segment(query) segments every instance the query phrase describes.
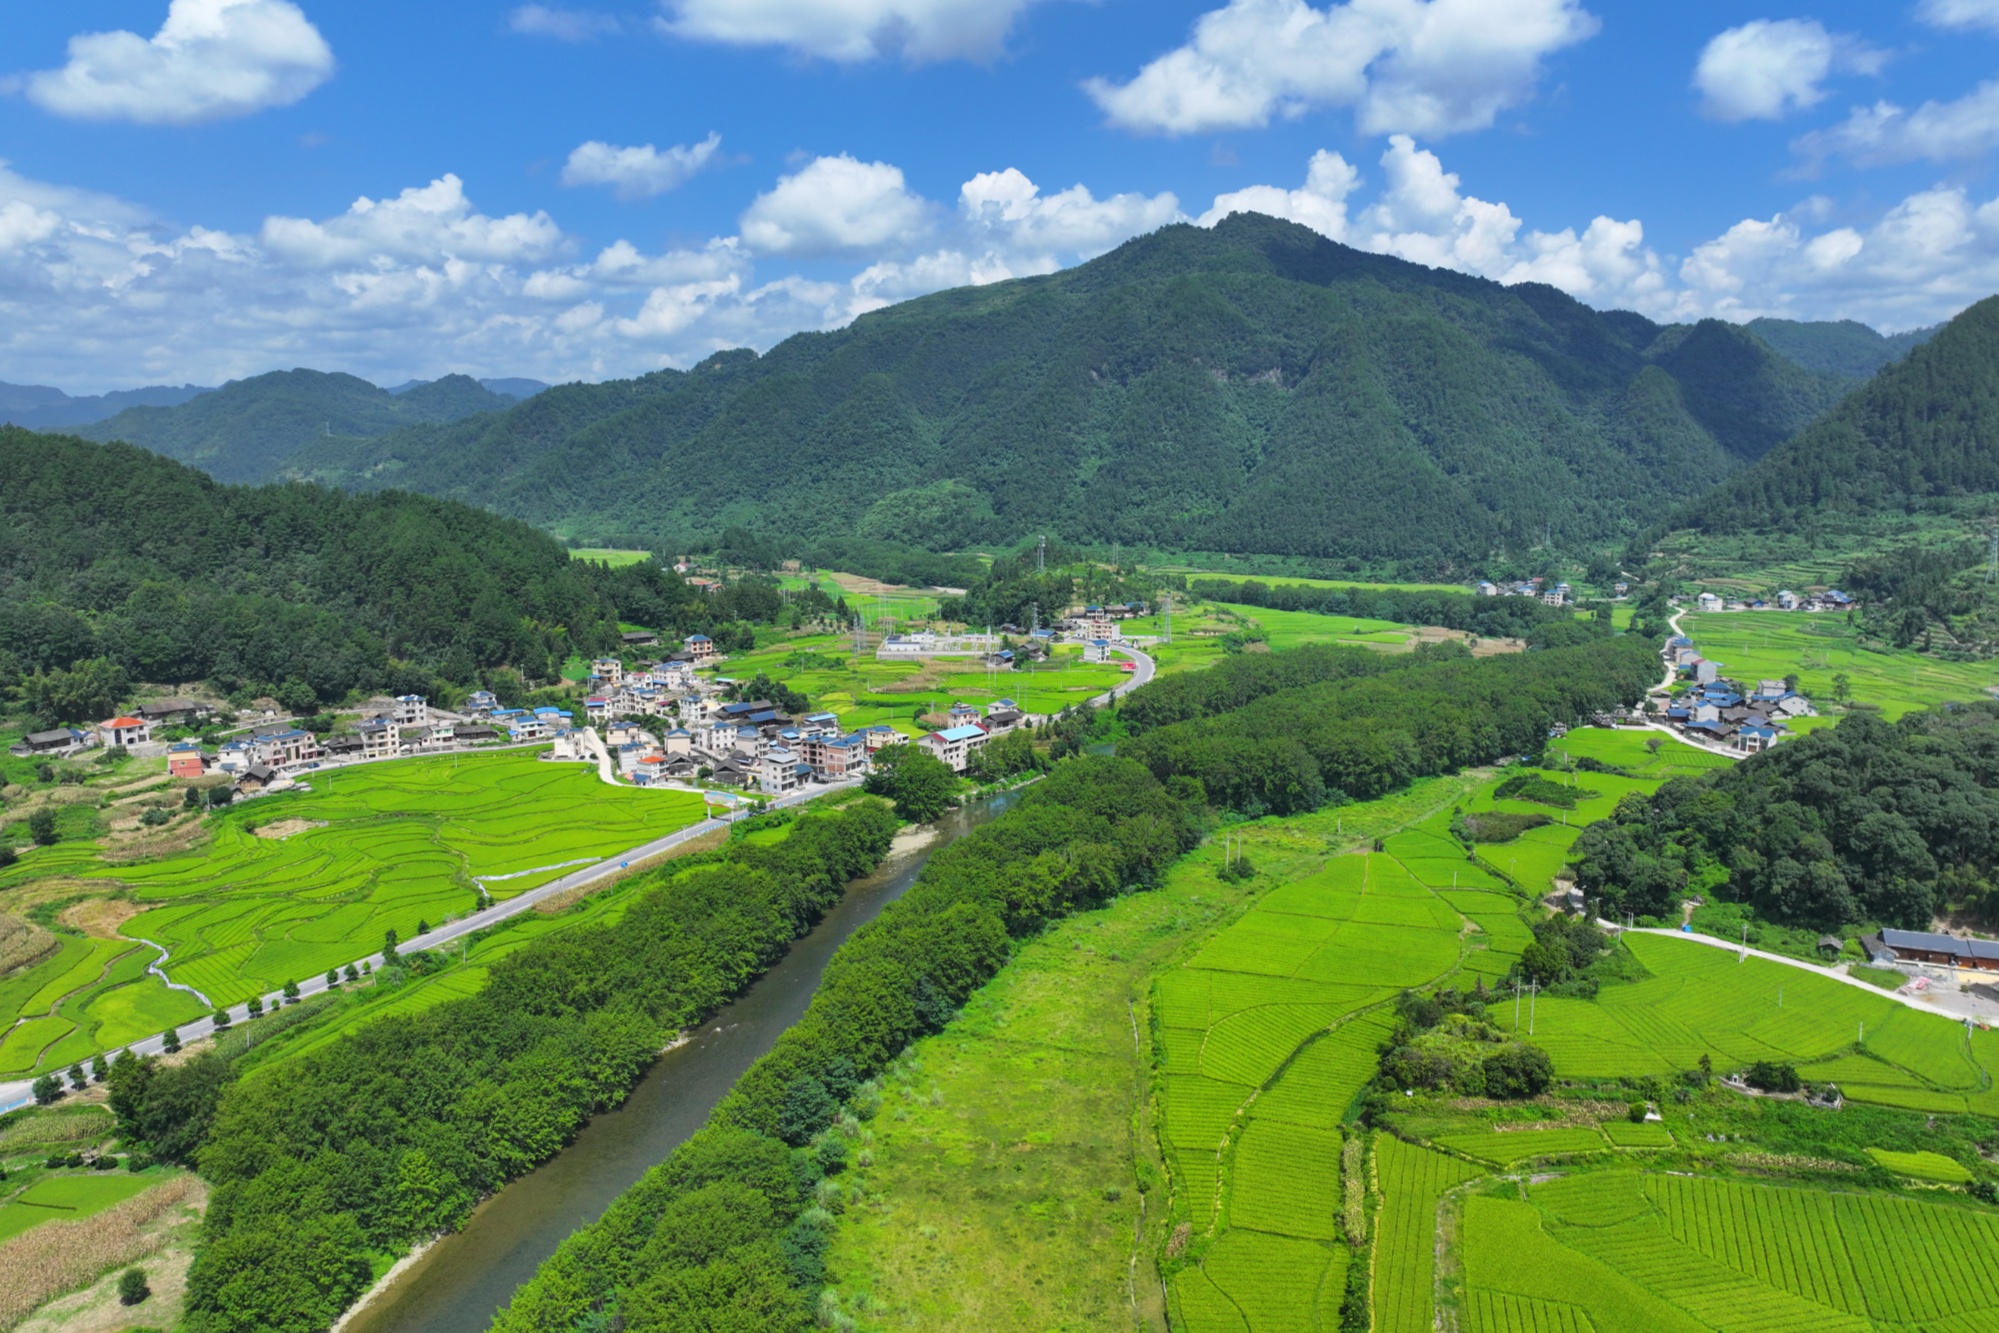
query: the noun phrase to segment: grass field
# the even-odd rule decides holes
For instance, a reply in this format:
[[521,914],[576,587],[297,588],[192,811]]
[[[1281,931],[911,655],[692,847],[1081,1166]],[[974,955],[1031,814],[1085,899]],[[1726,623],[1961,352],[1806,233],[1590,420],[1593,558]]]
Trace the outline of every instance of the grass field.
[[[693,795],[606,787],[588,766],[540,763],[531,753],[509,752],[372,765],[313,775],[314,791],[258,799],[214,819],[211,840],[194,851],[150,862],[116,865],[78,844],[58,863],[28,858],[0,879],[0,886],[30,886],[54,872],[63,888],[83,898],[110,892],[139,910],[110,938],[67,938],[56,956],[0,984],[0,1017],[12,1025],[0,1045],[0,1078],[60,1067],[194,1018],[210,1008],[147,973],[158,952],[133,941],[153,940],[169,951],[168,975],[225,1005],[340,966],[379,947],[389,927],[408,939],[421,920],[436,924],[473,908],[480,876],[492,898],[504,900],[568,872],[567,863],[608,856],[700,820],[701,804]],[[283,838],[261,837],[250,830],[288,824],[298,830]]]
[[79,1220],[105,1210],[160,1183],[160,1175],[119,1172],[46,1174],[0,1204],[0,1241],[4,1241],[46,1221]]
[[570,553],[572,559],[601,563],[613,568],[618,568],[641,564],[653,558],[651,552],[642,550],[629,550],[609,548],[573,548]]
[[1877,707],[1887,719],[1946,702],[1985,699],[1999,682],[1999,662],[1965,663],[1943,661],[1912,650],[1860,643],[1841,619],[1831,616],[1776,612],[1740,612],[1685,616],[1680,625],[1704,656],[1721,664],[1728,676],[1743,682],[1799,675],[1801,689],[1824,712],[1833,708],[1835,673],[1848,676],[1852,701]]

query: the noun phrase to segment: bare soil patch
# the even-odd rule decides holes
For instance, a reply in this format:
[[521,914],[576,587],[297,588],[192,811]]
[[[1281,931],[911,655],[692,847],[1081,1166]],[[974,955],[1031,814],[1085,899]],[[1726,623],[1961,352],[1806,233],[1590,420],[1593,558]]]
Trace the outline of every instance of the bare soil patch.
[[326,827],[328,822],[303,819],[290,819],[277,821],[257,828],[254,835],[260,839],[283,840],[312,829]]
[[0,976],[44,960],[59,947],[59,942],[53,934],[30,921],[10,916],[0,916]]
[[74,904],[63,911],[58,918],[62,923],[95,938],[111,939],[120,938],[119,929],[124,923],[148,909],[136,903],[122,898],[95,898]]

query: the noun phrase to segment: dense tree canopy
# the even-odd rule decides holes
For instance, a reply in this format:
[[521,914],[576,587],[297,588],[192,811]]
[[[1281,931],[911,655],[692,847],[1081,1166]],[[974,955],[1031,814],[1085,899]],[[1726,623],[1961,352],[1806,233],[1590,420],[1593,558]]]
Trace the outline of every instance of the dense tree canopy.
[[[710,1012],[773,962],[842,892],[847,881],[873,868],[886,852],[897,822],[878,802],[865,801],[835,813],[804,817],[776,844],[735,843],[711,864],[661,873],[615,924],[574,929],[535,941],[496,964],[484,990],[417,1015],[382,1017],[317,1051],[236,1082],[141,1066],[122,1073],[116,1109],[126,1135],[193,1158],[216,1190],[187,1285],[190,1333],[304,1333],[325,1328],[368,1282],[370,1252],[392,1251],[460,1222],[478,1198],[558,1152],[591,1114],[620,1102],[672,1033]],[[198,1125],[211,1114],[214,1123],[197,1147]]]
[[[1135,724],[1149,727],[1179,711],[1183,718],[1141,733],[1126,751],[1161,778],[1196,778],[1212,803],[1252,814],[1302,812],[1331,800],[1376,798],[1412,780],[1519,753],[1538,753],[1553,724],[1576,724],[1596,712],[1634,703],[1657,677],[1652,641],[1625,635],[1583,646],[1475,660],[1459,645],[1446,645],[1389,665],[1369,668],[1343,652],[1271,655],[1272,667],[1223,665],[1209,690],[1199,678],[1172,691],[1179,707],[1146,708],[1141,696],[1125,710]],[[1317,671],[1316,683],[1278,684]],[[1224,709],[1215,704],[1232,696],[1244,700]]]
[[1706,777],[1674,779],[1650,796],[1627,796],[1611,819],[1586,829],[1573,848],[1580,888],[1638,914],[1671,915],[1691,884],[1752,905],[1773,919],[1824,930],[1860,921],[1927,929],[1935,910],[1952,905],[1990,916],[1999,905],[1992,883],[1999,858],[1999,704],[1982,703],[1908,715],[1893,725],[1862,713]]
[[395,492],[349,495],[302,483],[236,488],[140,449],[0,429],[0,687],[21,686],[34,711],[54,721],[100,716],[125,679],[172,683],[209,680],[218,686],[333,701],[359,689],[434,694],[441,681],[467,685],[500,668],[550,680],[568,655],[615,648],[621,619],[675,634],[774,620],[784,606],[773,581],[748,579],[707,594],[653,561],[615,570],[572,560],[561,543],[527,526],[452,502]]

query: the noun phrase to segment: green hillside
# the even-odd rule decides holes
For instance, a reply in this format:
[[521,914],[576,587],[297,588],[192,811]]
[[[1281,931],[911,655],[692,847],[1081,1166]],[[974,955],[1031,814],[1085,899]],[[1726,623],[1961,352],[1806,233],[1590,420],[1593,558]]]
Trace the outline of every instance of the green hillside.
[[86,439],[129,442],[201,467],[219,480],[234,482],[261,481],[274,477],[300,448],[327,437],[371,437],[417,423],[456,421],[480,413],[501,410],[517,401],[513,396],[492,392],[467,376],[453,375],[394,394],[351,375],[296,369],[236,381],[177,406],[135,406],[101,421],[74,428]]
[[[129,678],[171,683],[207,679],[227,688],[286,689],[302,707],[360,689],[427,688],[434,672],[464,682],[483,669],[512,666],[535,678],[549,678],[567,654],[615,643],[620,609],[657,611],[640,597],[642,579],[571,560],[562,545],[525,525],[451,502],[401,493],[347,495],[311,486],[232,487],[143,450],[0,427],[0,692],[19,684],[39,712],[68,721],[102,717],[119,692],[38,687],[69,680],[69,669],[101,657]],[[651,579],[679,581],[653,565]]]
[[1864,381],[1934,336],[1936,326],[1887,336],[1857,321],[1805,322],[1764,317],[1750,321],[1745,327],[1782,355],[1809,370]]
[[1666,329],[1630,312],[1599,313],[1544,285],[1511,287],[1350,249],[1288,222],[1242,214],[1213,229],[1174,225],[1061,274],[940,293],[867,315],[840,332],[797,335],[761,357],[743,349],[633,380],[555,388],[501,414],[410,427],[368,440],[316,437],[277,471],[347,486],[393,485],[464,499],[579,537],[692,543],[734,525],[794,543],[847,534],[947,549],[1045,532],[1079,541],[1397,561],[1449,571],[1501,547],[1611,539],[1749,463],[1837,401],[1845,381],[1801,369],[1743,330],[1717,322]]
[[1847,398],[1839,407],[1695,505],[1682,510],[1675,525],[1715,532],[1795,528],[1808,512],[1862,517],[1948,505],[1969,496],[1999,492],[1999,298],[1990,298],[1961,313],[1931,339]]

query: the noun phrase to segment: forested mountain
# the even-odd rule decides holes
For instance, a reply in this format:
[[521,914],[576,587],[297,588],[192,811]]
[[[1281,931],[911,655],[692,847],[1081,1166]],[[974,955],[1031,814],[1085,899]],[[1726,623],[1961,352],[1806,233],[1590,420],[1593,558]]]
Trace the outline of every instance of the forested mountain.
[[1999,298],[1990,298],[1968,309],[1801,434],[1783,443],[1751,468],[1679,513],[1675,525],[1718,531],[1784,528],[1795,525],[1808,510],[1863,516],[1999,491]]
[[1838,375],[1856,383],[1865,381],[1935,335],[1940,325],[1887,336],[1853,320],[1830,322],[1803,322],[1765,317],[1750,321],[1745,327],[1786,358],[1815,373]]
[[49,429],[78,426],[101,421],[129,408],[138,406],[175,407],[211,390],[196,386],[152,386],[97,395],[74,397],[54,387],[0,383],[0,424],[11,424],[32,429]]
[[780,607],[776,591],[757,583],[706,596],[654,562],[615,571],[573,560],[557,541],[525,524],[454,502],[396,492],[348,494],[303,484],[234,488],[145,450],[0,427],[0,647],[0,689],[23,686],[37,706],[63,694],[48,683],[84,663],[134,679],[173,683],[208,679],[223,689],[273,692],[297,709],[363,689],[432,692],[441,680],[465,685],[506,669],[546,681],[568,654],[614,646],[621,617],[665,629],[713,626],[728,618],[769,619]]
[[408,428],[365,440],[315,438],[277,470],[346,486],[393,485],[470,501],[573,535],[695,544],[734,524],[791,543],[849,534],[945,549],[1044,532],[1074,540],[1374,560],[1451,570],[1500,547],[1612,538],[1738,469],[1836,403],[1846,381],[1804,370],[1741,329],[1717,322],[1666,329],[1630,312],[1599,313],[1544,285],[1511,287],[1350,249],[1286,221],[1240,214],[1211,229],[1175,225],[1061,273],[936,294],[867,315],[839,332],[794,336],[764,356],[740,350],[634,380],[555,388],[499,415]]
[[518,401],[514,396],[492,392],[468,376],[454,375],[392,393],[351,375],[297,369],[235,381],[174,407],[137,406],[76,431],[90,440],[130,442],[199,467],[223,482],[255,482],[284,475],[287,462],[305,446],[333,437],[372,437],[415,423],[449,422],[509,407]]

